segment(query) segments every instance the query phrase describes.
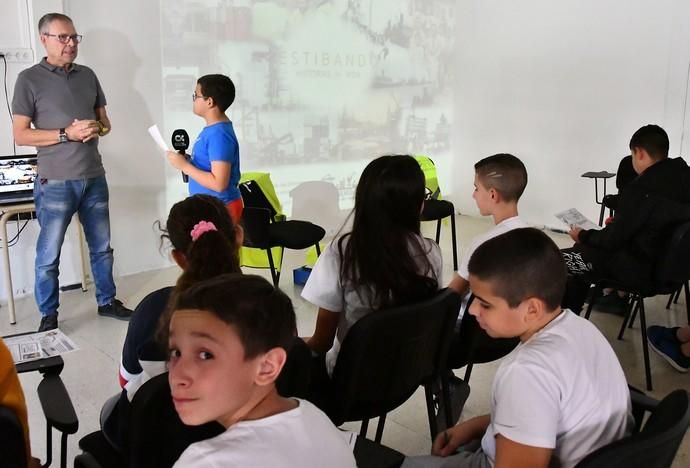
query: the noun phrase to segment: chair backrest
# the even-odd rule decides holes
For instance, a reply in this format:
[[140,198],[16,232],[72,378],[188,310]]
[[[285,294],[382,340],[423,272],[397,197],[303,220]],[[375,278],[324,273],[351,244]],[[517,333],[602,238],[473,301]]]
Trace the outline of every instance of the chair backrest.
[[276,382],[276,386],[279,394],[285,397],[290,397],[307,398],[309,391],[311,374],[312,352],[305,342],[300,337],[295,337],[292,345],[288,353],[286,362],[279,377]]
[[366,419],[385,414],[405,402],[420,385],[433,378],[446,368],[445,361],[453,328],[462,301],[458,294],[446,289],[424,302],[391,309],[372,312],[355,323],[349,331],[342,345],[332,376],[332,390],[327,412],[336,425],[346,421]]
[[667,396],[653,409],[649,418],[640,432],[607,445],[593,452],[583,459],[576,467],[580,468],[670,468],[672,464],[679,446],[690,424],[690,394],[684,390],[675,390]]
[[8,407],[0,406],[0,468],[25,468],[27,461],[26,447],[24,441],[24,434],[22,426],[19,419],[14,411]]
[[438,185],[437,171],[433,160],[427,156],[421,155],[415,155],[414,157],[420,166],[425,176],[426,199],[437,199],[440,195],[440,189]]
[[492,338],[480,327],[475,317],[469,313],[469,308],[475,296],[471,296],[468,302],[458,330],[453,336],[452,343],[448,358],[448,366],[452,369],[457,369],[470,364],[476,364],[490,362],[501,358],[508,354],[516,347],[519,342],[519,338]]
[[616,174],[616,186],[619,193],[631,182],[638,176],[633,167],[631,155],[626,155],[620,160],[618,168]]
[[269,210],[270,218],[274,218],[277,213],[261,189],[258,183],[254,180],[250,180],[239,184],[239,186],[245,209],[248,207],[253,208],[263,208]]
[[243,245],[246,247],[266,249],[270,246],[269,228],[271,215],[269,210],[264,208],[250,207],[245,207],[242,215],[241,224],[244,230],[244,238]]
[[134,468],[155,467],[170,467],[190,444],[213,437],[223,432],[224,428],[219,424],[214,422],[199,426],[188,426],[181,421],[174,407],[168,382],[168,373],[164,373],[149,380],[137,391],[131,403],[129,424],[130,434],[127,457],[129,462],[127,466]]
[[673,291],[690,278],[690,221],[686,221],[678,225],[673,229],[671,237],[660,260],[657,264],[655,270],[655,284],[657,289],[663,292],[669,289]]

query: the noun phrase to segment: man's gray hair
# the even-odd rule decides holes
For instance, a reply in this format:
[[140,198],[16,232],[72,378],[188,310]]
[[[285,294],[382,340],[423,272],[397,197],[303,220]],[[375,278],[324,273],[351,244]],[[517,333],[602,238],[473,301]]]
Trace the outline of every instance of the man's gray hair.
[[61,21],[71,23],[73,23],[72,19],[68,16],[60,13],[49,13],[42,16],[38,23],[39,34],[47,33],[47,30],[50,24],[54,21]]

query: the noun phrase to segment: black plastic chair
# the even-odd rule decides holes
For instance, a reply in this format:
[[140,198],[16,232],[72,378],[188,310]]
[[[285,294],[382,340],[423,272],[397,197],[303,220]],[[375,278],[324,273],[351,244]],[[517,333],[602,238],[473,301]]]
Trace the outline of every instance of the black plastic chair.
[[649,418],[644,424],[639,432],[607,445],[591,453],[578,463],[577,468],[670,468],[672,464],[679,446],[690,424],[690,396],[686,390],[675,390],[668,395],[657,405],[644,407],[639,395],[631,392],[634,412],[638,413],[636,417],[636,425],[641,424],[641,414],[644,409],[651,412]]
[[[596,283],[594,290],[598,290],[607,287],[628,292],[631,306],[627,311],[621,326],[618,337],[620,341],[623,337],[626,325],[631,327],[638,313],[640,318],[640,329],[643,347],[646,383],[647,390],[652,390],[652,379],[650,367],[644,299],[658,295],[672,294],[690,279],[690,222],[685,222],[675,227],[663,254],[655,267],[653,275],[653,283],[644,288],[634,288],[629,285],[613,280],[605,279]],[[597,298],[597,294],[592,294],[584,318],[589,319]],[[690,304],[687,304],[688,321],[690,322]]]
[[638,176],[633,167],[631,155],[626,155],[621,160],[615,174],[616,176],[616,181],[615,181],[618,192],[619,193],[606,195],[606,181],[604,178],[604,195],[601,202],[600,218],[599,225],[603,225],[603,217],[605,208],[609,208],[609,216],[613,216],[616,209],[617,211],[621,191]]
[[[420,385],[424,385],[431,434],[432,438],[436,435],[437,428],[431,384],[437,379],[441,380],[442,399],[449,401],[449,391],[446,370],[446,359],[454,324],[457,319],[461,298],[456,292],[446,289],[424,302],[371,313],[356,322],[349,331],[341,347],[329,386],[325,394],[320,394],[317,403],[337,426],[348,421],[362,421],[360,436],[366,437],[369,418],[379,418],[375,439],[379,443],[384,429],[386,414],[404,403],[417,389]],[[452,424],[449,404],[445,406],[447,424]]]
[[463,379],[468,384],[471,376],[473,365],[495,361],[510,353],[519,343],[519,338],[492,338],[480,327],[475,317],[469,313],[469,308],[474,298],[473,294],[469,299],[458,331],[454,333],[448,357],[448,368],[453,369],[459,369],[466,366],[466,370]]
[[8,407],[0,406],[0,468],[25,468],[27,465],[27,456],[26,452],[23,428],[15,412]]
[[[305,249],[314,246],[318,255],[320,255],[320,247],[319,243],[324,237],[326,233],[322,227],[307,221],[291,220],[286,220],[278,215],[255,181],[251,180],[240,184],[240,189],[245,206],[241,220],[245,233],[243,246],[266,250],[274,286],[278,287],[282,266],[282,251],[286,248],[297,250]],[[281,247],[280,265],[276,268],[271,251],[275,247]]]
[[52,430],[55,429],[61,433],[60,454],[60,468],[67,468],[67,444],[68,436],[77,432],[79,425],[78,419],[69,395],[60,376],[65,363],[60,355],[47,358],[16,364],[17,373],[38,371],[44,376],[37,388],[38,395],[46,421],[46,460],[42,467],[49,467],[52,462]]

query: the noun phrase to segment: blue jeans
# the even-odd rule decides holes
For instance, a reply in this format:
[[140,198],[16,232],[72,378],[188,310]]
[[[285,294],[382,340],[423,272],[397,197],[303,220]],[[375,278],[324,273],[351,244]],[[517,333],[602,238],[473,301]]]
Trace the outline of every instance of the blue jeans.
[[96,298],[99,306],[111,303],[115,297],[115,286],[112,275],[113,263],[113,251],[110,245],[109,194],[105,176],[87,179],[67,180],[36,179],[34,183],[34,194],[37,216],[40,228],[36,249],[35,270],[35,296],[40,313],[44,316],[57,313],[59,302],[59,284],[58,279],[60,254],[66,231],[74,214],[78,213],[85,235],[89,250],[91,267],[96,289]]

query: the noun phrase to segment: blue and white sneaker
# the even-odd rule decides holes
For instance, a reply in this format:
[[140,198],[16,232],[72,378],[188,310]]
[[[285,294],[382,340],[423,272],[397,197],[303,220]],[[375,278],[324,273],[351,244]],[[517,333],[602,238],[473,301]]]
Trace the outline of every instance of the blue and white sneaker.
[[658,343],[662,341],[668,341],[675,344],[679,345],[681,344],[677,337],[677,331],[680,327],[668,327],[658,326],[654,325],[647,328],[647,334],[649,340]]
[[681,373],[687,373],[690,369],[690,357],[685,356],[681,350],[680,344],[677,339],[675,333],[675,329],[654,326],[647,329],[649,347],[663,358],[674,368]]

